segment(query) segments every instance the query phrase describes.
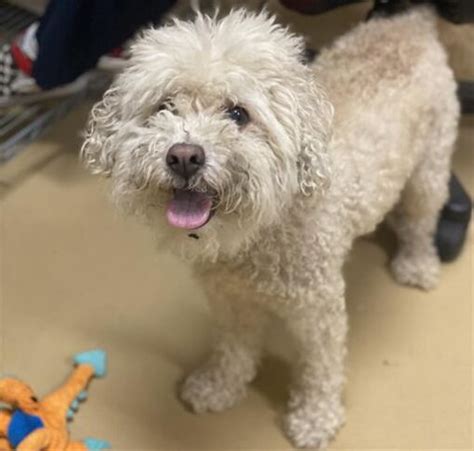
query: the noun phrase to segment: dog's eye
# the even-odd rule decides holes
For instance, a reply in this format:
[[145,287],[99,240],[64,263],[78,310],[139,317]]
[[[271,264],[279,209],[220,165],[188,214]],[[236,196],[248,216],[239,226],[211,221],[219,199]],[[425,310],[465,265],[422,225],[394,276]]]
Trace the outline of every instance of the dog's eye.
[[250,118],[249,114],[245,108],[239,106],[235,106],[235,107],[230,108],[226,111],[230,119],[234,121],[237,125],[242,126],[246,125],[250,120]]
[[37,397],[33,396],[32,395],[31,399],[34,403],[38,403],[39,401]]

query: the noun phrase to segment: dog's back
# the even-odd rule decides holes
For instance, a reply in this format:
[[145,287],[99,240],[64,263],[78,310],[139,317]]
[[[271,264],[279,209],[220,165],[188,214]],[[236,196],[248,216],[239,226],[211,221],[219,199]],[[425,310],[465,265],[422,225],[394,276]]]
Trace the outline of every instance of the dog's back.
[[[370,232],[396,204],[407,184],[422,163],[429,160],[436,169],[435,178],[440,178],[440,199],[446,197],[449,161],[455,139],[459,113],[454,76],[448,65],[446,54],[438,40],[435,11],[428,7],[419,7],[390,18],[377,18],[360,25],[339,39],[329,48],[323,51],[314,66],[318,78],[323,83],[335,108],[335,123],[332,150],[335,162],[335,171],[344,170],[346,174],[334,178],[347,181],[339,189],[351,196],[357,213],[354,222],[356,235]],[[348,178],[353,181],[353,185],[347,183]]]
[[407,12],[386,18],[381,17],[362,23],[338,39],[328,48],[323,50],[314,65],[317,75],[329,93],[331,101],[336,109],[336,119],[344,120],[346,109],[359,109],[362,103],[365,109],[378,100],[395,108],[396,100],[390,103],[390,97],[394,95],[399,96],[399,89],[408,90],[413,87],[422,95],[440,88],[452,75],[450,71],[446,71],[447,63],[445,52],[439,43],[435,11],[426,6],[411,9]]

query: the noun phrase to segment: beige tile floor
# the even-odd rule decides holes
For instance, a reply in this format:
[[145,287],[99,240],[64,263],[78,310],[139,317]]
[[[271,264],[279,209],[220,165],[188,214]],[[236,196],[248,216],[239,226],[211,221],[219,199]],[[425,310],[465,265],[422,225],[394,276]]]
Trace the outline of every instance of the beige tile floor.
[[[173,258],[156,252],[146,229],[117,217],[107,201],[105,185],[85,173],[76,162],[80,131],[89,105],[85,105],[56,125],[47,136],[27,148],[23,154],[0,170],[0,371],[23,377],[42,394],[57,385],[70,370],[69,357],[76,352],[99,346],[110,352],[110,374],[105,380],[93,382],[90,399],[81,409],[72,429],[75,437],[93,436],[109,439],[116,449],[190,450],[195,449],[292,449],[278,429],[289,379],[288,354],[285,337],[274,331],[269,342],[270,356],[264,363],[260,375],[243,404],[221,415],[194,416],[186,411],[174,396],[178,380],[204,356],[209,340],[211,321],[203,295],[187,270]],[[435,292],[425,293],[396,285],[387,270],[387,258],[393,247],[393,239],[384,231],[358,242],[347,267],[350,326],[347,393],[348,423],[332,445],[333,449],[362,450],[402,449],[407,450],[472,450],[473,299],[472,232],[461,259],[443,268],[442,282]],[[474,195],[474,118],[463,120],[455,163],[456,171]],[[330,36],[326,28],[321,35]]]

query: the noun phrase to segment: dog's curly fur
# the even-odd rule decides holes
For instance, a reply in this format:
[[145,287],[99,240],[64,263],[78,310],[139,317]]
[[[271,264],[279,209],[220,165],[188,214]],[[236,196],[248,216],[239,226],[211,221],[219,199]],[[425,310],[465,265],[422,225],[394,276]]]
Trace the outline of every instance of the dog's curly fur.
[[[274,314],[283,318],[300,348],[285,426],[287,434],[297,446],[325,447],[345,420],[341,397],[343,388],[347,325],[342,267],[356,237],[371,232],[387,216],[399,239],[399,249],[391,267],[397,281],[427,289],[436,286],[440,264],[432,241],[438,216],[447,196],[450,165],[459,114],[453,76],[437,36],[434,12],[424,6],[389,19],[377,19],[361,24],[323,51],[310,68],[302,63],[304,41],[276,23],[267,13],[252,14],[238,9],[221,19],[200,14],[191,22],[175,21],[170,25],[146,31],[133,47],[132,62],[92,111],[87,138],[82,151],[86,164],[95,172],[112,177],[114,199],[126,212],[138,214],[148,220],[163,243],[192,262],[205,287],[218,324],[214,349],[208,361],[183,383],[182,398],[198,412],[219,411],[231,407],[245,395],[247,384],[255,377],[266,324]],[[163,208],[180,182],[165,165],[166,152],[174,143],[196,143],[206,150],[206,166],[191,180],[192,189],[214,193],[217,204],[215,217],[197,232],[199,240],[190,239],[187,232],[168,226]],[[248,109],[252,122],[241,128],[225,114],[226,106],[239,104]]]

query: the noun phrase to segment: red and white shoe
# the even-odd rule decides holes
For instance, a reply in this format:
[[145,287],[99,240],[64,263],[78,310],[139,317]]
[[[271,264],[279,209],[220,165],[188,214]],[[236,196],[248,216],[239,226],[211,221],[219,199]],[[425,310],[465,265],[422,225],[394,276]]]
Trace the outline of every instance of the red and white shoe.
[[[17,105],[32,103],[45,100],[72,95],[85,89],[91,77],[90,73],[84,74],[73,82],[51,89],[45,90],[38,86],[32,76],[33,63],[38,53],[38,46],[36,38],[38,23],[34,23],[30,26],[15,40],[0,47],[0,108],[5,108]],[[126,63],[126,51],[118,49],[100,59],[98,68],[107,71],[116,72],[122,69]]]
[[125,68],[127,61],[129,57],[129,52],[127,47],[119,47],[108,54],[101,57],[98,63],[97,68],[108,72],[118,72]]
[[5,108],[17,105],[32,103],[49,99],[71,95],[84,89],[87,85],[89,76],[87,74],[78,78],[74,82],[49,90],[44,90],[37,85],[32,75],[32,71],[33,63],[38,51],[37,47],[36,34],[38,24],[34,23],[22,34],[10,44],[4,44],[0,49],[0,108]]

